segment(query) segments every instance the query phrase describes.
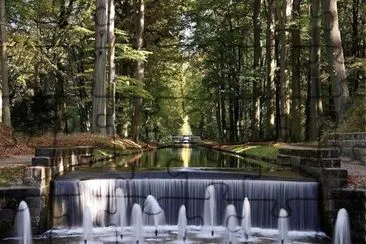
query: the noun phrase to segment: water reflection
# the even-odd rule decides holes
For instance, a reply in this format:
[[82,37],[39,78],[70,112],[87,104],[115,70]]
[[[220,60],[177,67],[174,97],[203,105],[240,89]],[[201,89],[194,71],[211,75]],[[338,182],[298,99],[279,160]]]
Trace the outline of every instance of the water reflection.
[[190,145],[179,145],[181,146],[165,148],[136,155],[123,157],[119,158],[117,164],[120,166],[132,165],[139,168],[160,168],[183,167],[183,168],[192,167],[207,168],[205,167],[222,168],[242,168],[249,169],[252,171],[257,171],[261,170],[261,165],[252,163],[245,158],[209,149]]
[[181,150],[181,158],[183,162],[183,167],[187,168],[188,166],[189,168],[190,157],[191,159],[192,148],[191,148],[187,145],[183,145],[182,149]]

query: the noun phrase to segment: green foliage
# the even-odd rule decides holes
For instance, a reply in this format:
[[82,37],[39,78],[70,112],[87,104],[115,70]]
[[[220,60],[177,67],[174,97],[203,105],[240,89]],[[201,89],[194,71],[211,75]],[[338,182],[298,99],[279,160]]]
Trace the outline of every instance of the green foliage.
[[340,125],[337,129],[337,132],[366,132],[366,100],[365,93],[361,94],[363,95],[353,98],[353,99],[350,103],[350,107],[348,110],[348,114],[345,119]]

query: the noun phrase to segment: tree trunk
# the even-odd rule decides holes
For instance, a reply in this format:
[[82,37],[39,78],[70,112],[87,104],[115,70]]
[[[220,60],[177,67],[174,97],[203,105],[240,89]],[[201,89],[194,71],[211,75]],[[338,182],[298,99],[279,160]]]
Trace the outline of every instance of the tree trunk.
[[322,120],[322,108],[321,89],[319,76],[320,76],[320,23],[320,0],[312,0],[311,7],[311,17],[312,15],[311,23],[311,27],[312,32],[311,39],[311,72],[310,76],[311,84],[310,109],[310,131],[309,140],[316,140],[320,135],[320,128]]
[[0,34],[1,56],[1,67],[2,85],[2,89],[0,89],[0,95],[2,99],[0,106],[0,121],[4,123],[7,127],[12,127],[11,123],[10,106],[9,94],[8,71],[8,64],[6,46],[7,39],[6,34],[6,21],[5,4],[5,0],[0,0]]
[[288,49],[286,25],[287,22],[290,18],[292,10],[292,0],[281,1],[282,5],[279,10],[280,28],[280,72],[280,86],[279,84],[280,92],[280,100],[279,98],[280,106],[280,139],[287,142],[289,135],[289,124],[288,120],[289,114],[289,89],[288,85],[289,81],[287,71],[287,51]]
[[349,98],[349,93],[347,81],[346,72],[344,61],[344,57],[341,38],[338,21],[337,0],[324,0],[324,4],[323,8],[326,21],[325,32],[325,37],[327,45],[329,69],[331,79],[332,89],[332,95],[334,103],[337,125],[345,118],[347,111],[347,105]]
[[300,4],[301,0],[293,0],[293,17],[295,24],[292,30],[292,51],[291,60],[292,74],[291,91],[292,89],[291,97],[291,101],[290,114],[291,118],[290,123],[290,137],[292,142],[297,142],[301,140],[301,109],[300,105],[301,103],[300,82],[301,78],[300,59],[300,47],[301,43],[300,30]]
[[[258,70],[260,63],[262,49],[261,48],[261,29],[260,14],[261,0],[253,0],[253,19],[254,41],[254,53],[253,68],[255,71]],[[252,104],[251,135],[251,139],[255,141],[259,139],[259,117],[260,113],[259,96],[259,87],[258,83],[261,81],[257,80],[253,82],[252,93]]]
[[[222,94],[221,93],[220,91],[221,97],[221,117],[223,138],[223,142],[226,142],[227,140],[227,131],[226,114],[226,104],[225,102],[226,96]],[[221,91],[225,91],[225,84],[223,81],[221,84]]]
[[107,38],[108,42],[108,58],[109,66],[108,64],[109,69],[108,76],[108,89],[107,112],[107,116],[106,120],[107,128],[107,134],[115,136],[116,132],[115,122],[116,118],[115,113],[115,80],[116,76],[115,57],[115,36],[114,32],[115,20],[115,7],[114,0],[109,0],[108,7],[108,34]]
[[216,90],[217,95],[216,104],[216,119],[218,131],[218,137],[220,141],[223,141],[222,123],[221,116],[221,96],[220,85],[221,84],[217,83]]
[[273,135],[275,123],[275,116],[274,112],[275,108],[275,72],[276,68],[275,51],[276,40],[275,31],[275,22],[276,8],[276,4],[275,0],[267,0],[268,9],[267,14],[267,38],[266,49],[267,71],[266,98],[266,106],[267,112],[266,110],[265,127],[265,139],[269,140],[273,139]]
[[[144,23],[145,13],[145,9],[144,0],[139,0],[138,22],[137,26],[136,39],[136,48],[138,51],[142,50],[143,44]],[[134,111],[133,118],[131,135],[134,140],[136,141],[138,140],[141,120],[142,98],[140,97],[136,97],[134,101]],[[138,60],[136,66],[136,70],[135,75],[137,80],[139,80],[141,84],[143,84],[144,76],[144,65],[143,61]]]
[[360,0],[353,0],[352,7],[352,53],[354,57],[359,57],[359,33],[358,29],[359,25],[359,16]]
[[106,91],[105,87],[106,73],[106,52],[107,28],[107,0],[97,0],[96,28],[96,52],[95,69],[93,91],[93,99],[92,122],[92,132],[106,134]]

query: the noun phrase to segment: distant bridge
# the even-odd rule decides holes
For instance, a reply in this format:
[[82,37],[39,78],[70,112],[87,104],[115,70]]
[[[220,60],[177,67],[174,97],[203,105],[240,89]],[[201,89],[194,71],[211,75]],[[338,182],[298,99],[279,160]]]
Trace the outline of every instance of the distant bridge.
[[174,135],[176,136],[172,136],[172,142],[177,143],[177,144],[180,143],[188,143],[186,144],[192,143],[196,143],[201,141],[201,140],[200,136],[188,135]]

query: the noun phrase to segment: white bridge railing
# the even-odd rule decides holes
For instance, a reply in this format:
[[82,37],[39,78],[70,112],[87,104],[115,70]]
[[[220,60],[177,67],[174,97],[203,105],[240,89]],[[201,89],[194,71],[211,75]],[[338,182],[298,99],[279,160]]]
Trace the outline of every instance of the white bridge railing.
[[171,137],[173,142],[176,143],[193,143],[201,141],[201,138],[199,136],[189,135],[176,135]]

